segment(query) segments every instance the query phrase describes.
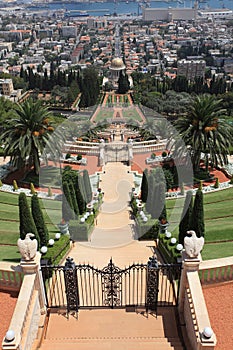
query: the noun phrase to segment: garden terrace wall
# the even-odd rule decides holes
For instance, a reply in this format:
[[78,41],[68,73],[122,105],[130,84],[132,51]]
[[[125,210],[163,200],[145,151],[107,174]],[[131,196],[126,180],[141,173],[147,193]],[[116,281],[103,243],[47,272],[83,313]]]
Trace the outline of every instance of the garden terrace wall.
[[204,261],[200,264],[199,271],[199,275],[201,282],[203,285],[213,283],[219,283],[223,282],[232,281],[233,275],[233,256],[231,257],[223,258]]
[[0,262],[0,289],[10,291],[10,290],[15,291],[19,291],[23,280],[23,272],[18,269],[17,271],[18,266],[12,266],[12,263],[10,263]]

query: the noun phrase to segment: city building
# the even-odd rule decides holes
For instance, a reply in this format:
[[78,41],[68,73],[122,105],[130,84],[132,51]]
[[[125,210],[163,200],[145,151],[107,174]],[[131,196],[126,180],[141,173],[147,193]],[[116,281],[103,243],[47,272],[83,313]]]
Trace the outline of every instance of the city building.
[[182,59],[177,62],[177,75],[180,76],[185,76],[188,80],[192,80],[196,78],[196,77],[200,77],[204,78],[205,70],[206,66],[206,62],[203,60],[190,60]]

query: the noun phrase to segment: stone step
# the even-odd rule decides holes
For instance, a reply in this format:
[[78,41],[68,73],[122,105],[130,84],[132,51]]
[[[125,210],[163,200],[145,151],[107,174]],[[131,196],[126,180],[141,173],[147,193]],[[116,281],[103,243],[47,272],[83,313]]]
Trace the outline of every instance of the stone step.
[[78,349],[81,350],[118,350],[120,349],[129,350],[184,350],[184,349],[180,342],[177,338],[169,341],[165,338],[155,338],[151,339],[144,338],[124,339],[120,338],[112,339],[80,339],[63,339],[58,340],[46,339],[40,348],[40,350],[63,350],[65,345],[65,349],[68,350]]

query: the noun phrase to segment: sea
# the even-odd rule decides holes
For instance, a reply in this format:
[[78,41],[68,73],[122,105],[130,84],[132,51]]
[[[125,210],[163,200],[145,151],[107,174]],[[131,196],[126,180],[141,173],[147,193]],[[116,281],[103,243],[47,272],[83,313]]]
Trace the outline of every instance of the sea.
[[[117,0],[114,2],[97,2],[83,3],[73,2],[65,3],[67,2],[58,1],[55,3],[47,3],[44,7],[48,10],[60,10],[75,11],[80,11],[83,15],[86,13],[90,16],[107,16],[115,14],[120,15],[125,15],[138,16],[142,14],[142,7],[148,5],[152,8],[165,8],[169,7],[176,8],[191,8],[195,5],[193,0],[175,0],[153,1],[147,3],[143,2],[131,2],[133,1],[118,2]],[[222,8],[233,9],[233,0],[199,0],[199,8],[208,9],[213,8],[218,9]],[[43,10],[43,5],[37,7],[42,10]],[[29,1],[25,0],[25,3]]]

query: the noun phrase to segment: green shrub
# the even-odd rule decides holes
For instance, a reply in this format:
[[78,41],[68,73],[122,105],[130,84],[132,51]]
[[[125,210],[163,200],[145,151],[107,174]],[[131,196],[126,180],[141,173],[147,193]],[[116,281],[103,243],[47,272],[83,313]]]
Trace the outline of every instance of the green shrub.
[[78,161],[82,159],[82,154],[78,154],[76,158]]
[[158,230],[159,230],[157,222],[149,217],[147,222],[144,222],[139,214],[136,218],[136,223],[139,240],[153,240],[157,239],[158,235]]
[[37,229],[30,210],[27,200],[26,195],[23,191],[19,195],[18,199],[19,205],[19,214],[20,228],[19,226],[20,233],[20,237],[21,239],[25,239],[26,234],[29,233],[33,233],[38,242],[38,247],[40,247],[40,238],[38,234]]
[[80,220],[71,220],[69,224],[69,228],[70,236],[73,241],[88,241],[91,234],[94,228],[94,215],[90,215],[84,223],[81,223]]
[[13,180],[13,191],[17,191],[18,189],[17,181],[15,180]]
[[30,192],[32,195],[36,194],[35,188],[33,183],[30,183]]
[[136,200],[134,197],[132,197],[130,202],[132,210],[133,215],[136,216],[138,212]]
[[159,234],[159,242],[158,247],[161,254],[166,263],[177,263],[177,259],[181,257],[181,253],[176,250],[176,245],[178,244],[174,244],[174,245],[170,243],[171,239],[170,237],[168,240],[164,234]]
[[230,180],[230,184],[233,184],[233,175],[232,175]]
[[62,259],[70,248],[70,239],[69,235],[61,235],[60,239],[57,241],[55,241],[54,245],[50,247],[48,247],[48,250],[46,254],[42,255],[42,259],[48,259],[48,264],[51,265],[55,265],[59,264]]
[[167,157],[167,152],[163,151],[162,153],[162,157]]
[[156,155],[156,153],[152,153],[150,157],[151,159],[155,159]]
[[214,186],[214,188],[217,188],[215,189],[219,188],[219,178],[216,178]]
[[50,197],[52,197],[53,193],[52,195],[52,190],[50,186],[48,188],[48,192],[47,196]]
[[44,217],[40,205],[39,200],[36,194],[33,194],[32,198],[31,196],[31,208],[32,214],[40,239],[40,246],[47,246],[48,241],[49,239],[49,235],[47,227],[45,223]]
[[203,180],[200,180],[198,189],[202,191],[203,187]]
[[70,152],[69,154],[68,152],[65,157],[65,159],[69,159],[71,156]]

